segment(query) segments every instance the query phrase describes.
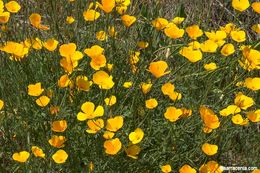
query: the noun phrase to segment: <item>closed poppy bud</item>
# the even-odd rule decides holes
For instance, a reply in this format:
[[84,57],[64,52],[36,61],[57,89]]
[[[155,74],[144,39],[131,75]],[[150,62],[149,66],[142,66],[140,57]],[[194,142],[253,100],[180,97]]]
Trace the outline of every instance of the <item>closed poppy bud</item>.
[[186,164],[184,165],[179,169],[179,173],[196,173],[197,171],[193,168],[190,166]]
[[141,128],[137,128],[136,130],[135,128],[135,131],[130,133],[129,136],[129,140],[133,143],[131,144],[136,144],[142,141],[144,134],[143,130]]
[[20,4],[15,1],[9,1],[9,2],[5,4],[6,9],[10,12],[13,13],[17,13],[21,8],[21,6],[19,5]]
[[250,5],[249,0],[232,0],[232,7],[237,10],[241,12],[245,11]]
[[206,154],[210,156],[211,156],[217,153],[218,149],[218,146],[213,144],[205,143],[202,145],[202,151]]
[[35,84],[32,84],[28,85],[28,95],[33,96],[37,96],[41,95],[44,90],[43,88],[42,90],[41,83],[39,82]]
[[207,63],[209,64],[204,64],[204,69],[208,71],[212,71],[216,69],[217,69],[217,67],[216,63]]
[[160,167],[162,172],[165,173],[170,173],[172,170],[170,165],[169,164],[165,164],[167,165],[164,165]]
[[235,52],[235,48],[234,48],[233,44],[229,43],[227,44],[226,44],[222,47],[221,52],[222,55],[224,56],[228,56],[234,53]]
[[231,37],[234,41],[239,42],[244,42],[246,39],[246,35],[245,31],[239,30],[234,30],[236,31],[231,31]]
[[146,108],[151,109],[153,109],[157,107],[158,103],[156,99],[153,98],[145,101]]
[[65,120],[58,120],[60,121],[55,121],[52,123],[51,130],[55,132],[64,132],[67,128],[67,121]]
[[156,19],[152,21],[153,28],[154,26],[157,30],[161,30],[165,28],[168,24],[169,23],[168,20],[167,20],[163,18],[156,18]]
[[239,114],[235,114],[237,115],[233,115],[231,119],[233,123],[237,125],[241,125],[243,122],[244,121],[242,116]]
[[71,16],[67,16],[66,21],[67,24],[71,24],[74,23],[75,19]]
[[165,114],[164,112],[164,117],[171,122],[175,122],[176,121],[180,118],[183,113],[181,109],[177,109],[176,107],[171,106],[167,108]]
[[52,159],[53,159],[55,163],[60,164],[65,163],[68,157],[68,154],[63,150],[61,149],[57,151],[52,155]]
[[23,163],[27,161],[30,155],[30,153],[26,151],[20,151],[22,152],[15,153],[12,155],[12,159],[18,162],[19,162]]
[[260,2],[253,2],[251,5],[251,6],[256,13],[260,14]]
[[32,152],[36,158],[37,157],[45,158],[45,154],[42,149],[36,146],[32,146],[31,151],[32,149]]
[[165,72],[168,67],[168,64],[164,61],[157,61],[155,62],[151,62],[149,66],[149,71],[157,78],[159,78],[165,75],[170,73],[170,71]]
[[120,140],[118,139],[120,138],[116,138],[114,139],[106,140],[104,143],[105,152],[110,155],[114,155],[118,153],[120,150],[122,146],[122,144]]
[[134,83],[130,81],[128,82],[124,82],[123,87],[126,88],[131,88],[133,84]]
[[43,45],[46,49],[50,51],[54,51],[57,47],[58,43],[58,41],[52,38],[53,39],[48,39],[47,41],[43,43]]
[[4,101],[0,99],[0,112],[4,106]]
[[198,25],[193,25],[188,27],[185,29],[185,30],[190,38],[194,40],[195,40],[199,37],[203,35],[203,31],[200,29]]
[[126,27],[130,27],[136,20],[136,17],[134,16],[127,15],[123,15],[121,18],[121,19],[123,23]]
[[149,81],[149,83],[145,83],[143,81],[140,85],[141,89],[143,93],[143,94],[147,94],[151,89],[152,85]]
[[88,9],[90,10],[87,10],[83,12],[83,16],[86,21],[93,21],[97,20],[100,16],[100,13],[92,9]]
[[239,92],[236,96],[234,101],[235,105],[236,105],[242,109],[245,110],[250,107],[254,105],[254,100],[252,98],[245,95],[241,92]]
[[254,77],[256,78],[246,78],[244,84],[247,88],[251,90],[256,91],[260,89],[260,78],[258,77]]
[[149,43],[145,41],[139,41],[138,43],[137,41],[137,46],[142,49],[144,49],[148,47],[149,45]]
[[36,104],[41,107],[44,107],[48,105],[50,101],[50,98],[46,96],[42,96],[40,97],[36,100]]

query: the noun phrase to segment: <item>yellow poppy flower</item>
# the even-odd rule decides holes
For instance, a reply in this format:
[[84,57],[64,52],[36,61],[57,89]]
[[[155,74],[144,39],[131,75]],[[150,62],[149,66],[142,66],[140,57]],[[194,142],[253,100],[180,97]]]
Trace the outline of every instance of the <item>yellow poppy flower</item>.
[[168,95],[168,96],[172,94],[174,92],[175,88],[176,87],[172,84],[168,82],[169,83],[164,83],[166,84],[162,85],[161,90],[162,91],[164,95]]
[[106,32],[104,31],[98,31],[96,34],[96,39],[100,41],[103,41],[107,40],[108,37]]
[[193,48],[191,47],[184,47],[180,49],[179,54],[180,54],[189,60],[189,61],[194,63],[202,59],[202,54],[200,50],[193,50]]
[[52,122],[51,130],[55,132],[64,132],[67,128],[67,121],[65,120],[60,120]]
[[204,64],[204,69],[208,71],[212,71],[218,68],[216,64],[217,63],[210,62],[212,63]]
[[202,173],[220,173],[224,172],[222,171],[220,166],[217,162],[213,161],[210,161],[205,164],[201,165],[200,169],[199,167],[199,172]]
[[80,121],[84,121],[88,119],[92,119],[98,117],[100,117],[104,115],[104,110],[103,106],[99,105],[98,105],[95,110],[95,106],[94,103],[90,102],[86,101],[88,102],[83,103],[81,107],[82,112],[79,112],[77,115],[77,119]]
[[55,152],[52,156],[52,160],[53,159],[55,163],[60,164],[65,163],[68,157],[68,155],[64,150],[60,149],[59,150]]
[[198,25],[193,25],[188,27],[185,29],[185,30],[190,38],[194,40],[195,40],[199,37],[203,35],[203,31],[200,29]]
[[206,107],[207,106],[200,106],[199,110],[200,114],[201,117],[204,123],[205,127],[209,128],[210,129],[214,129],[218,128],[220,124],[219,119],[211,109]]
[[137,44],[138,47],[142,49],[144,49],[148,47],[149,45],[149,43],[145,41],[138,41]]
[[244,121],[242,116],[239,114],[235,114],[237,115],[233,115],[231,119],[233,123],[237,125],[241,125]]
[[228,107],[223,109],[219,112],[220,114],[220,115],[224,116],[228,116],[232,114],[234,115],[235,114],[239,113],[241,110],[238,106],[234,105],[229,105]]
[[22,6],[18,5],[20,4],[15,1],[9,1],[9,2],[5,4],[6,9],[10,12],[12,13],[16,13],[20,11],[21,7]]
[[75,20],[73,16],[67,16],[66,18],[66,22],[67,24],[71,24],[75,22]]
[[53,38],[52,39],[48,39],[47,41],[43,43],[43,46],[49,51],[53,51],[57,48],[58,44],[58,41]]
[[32,84],[28,85],[28,95],[33,96],[37,96],[41,95],[44,90],[41,86],[41,83],[39,82],[35,84]]
[[3,24],[7,23],[9,20],[10,16],[10,12],[2,12],[4,13],[0,13],[0,23]]
[[36,100],[36,104],[41,107],[44,107],[48,105],[50,101],[50,98],[46,96],[42,96],[40,97]]
[[258,77],[254,77],[256,78],[246,78],[244,84],[247,88],[251,90],[256,91],[260,89],[260,78]]
[[201,43],[201,50],[202,52],[213,53],[217,51],[218,45],[218,44],[211,40],[206,40],[205,42]]
[[250,5],[249,0],[232,0],[232,7],[237,10],[241,12],[245,11]]
[[257,69],[260,69],[260,51],[250,48],[246,46],[245,46],[242,51],[243,55],[243,57],[240,61],[239,59],[239,64],[245,69],[249,71]]
[[15,153],[12,155],[12,159],[18,162],[19,162],[23,163],[27,161],[30,155],[30,153],[26,151],[20,151],[22,152]]
[[196,50],[200,49],[201,45],[198,41],[193,41],[189,43],[188,46],[194,50]]
[[247,118],[252,122],[256,122],[254,123],[259,122],[260,122],[260,109],[256,109],[258,110],[247,112],[246,114]]
[[127,82],[124,82],[123,85],[124,88],[131,88],[133,84],[133,82],[131,81]]
[[251,6],[256,13],[260,14],[260,2],[253,2],[251,5]]
[[144,95],[145,94],[146,94],[151,90],[152,84],[151,82],[145,83],[143,81],[140,85],[141,89]]
[[172,106],[171,106],[167,108],[165,114],[164,112],[164,117],[171,122],[174,122],[178,120],[181,116],[183,112],[182,111],[182,110]]
[[184,29],[177,28],[179,27],[177,26],[173,23],[170,23],[164,30],[165,35],[173,39],[177,39],[183,37],[184,33]]
[[32,146],[31,148],[32,152],[36,158],[37,157],[45,158],[45,154],[42,149],[36,146]]
[[144,133],[142,129],[140,128],[136,128],[135,131],[130,133],[129,135],[129,139],[132,143],[133,144],[137,144],[141,142],[144,136]]
[[233,31],[236,30],[236,25],[232,23],[230,23],[226,24],[224,27],[222,26],[221,25],[220,30],[226,32],[226,34],[230,34],[232,30]]
[[99,70],[101,68],[106,66],[106,57],[103,55],[99,55],[101,56],[95,56],[91,58],[90,66],[95,70]]
[[252,98],[245,95],[241,92],[239,92],[236,96],[234,100],[235,105],[239,107],[244,110],[245,110],[250,107],[254,105],[254,100]]
[[3,109],[4,105],[4,101],[0,99],[0,111]]
[[61,136],[53,135],[48,141],[50,145],[56,148],[61,148],[65,146],[64,144],[66,140],[65,136]]
[[101,4],[97,2],[100,9],[102,9],[105,13],[109,13],[112,12],[113,8],[114,10],[115,4],[115,0],[101,0]]
[[156,99],[152,98],[153,99],[149,99],[145,101],[145,104],[146,108],[151,109],[153,109],[157,107],[158,105],[158,103]]
[[107,106],[111,106],[115,104],[117,100],[116,98],[117,97],[113,95],[109,97],[104,99],[105,103]]
[[97,119],[95,120],[88,120],[87,123],[88,129],[85,131],[88,133],[94,134],[101,130],[104,126],[104,122],[103,119]]
[[226,44],[222,47],[221,52],[221,53],[223,56],[227,56],[231,55],[235,52],[235,48],[234,48],[233,44],[229,43],[227,44]]
[[162,172],[165,173],[170,173],[172,170],[171,166],[169,164],[165,164],[167,165],[164,165],[160,167]]
[[151,62],[149,66],[149,72],[150,72],[157,78],[159,78],[165,75],[170,73],[170,71],[165,72],[168,67],[168,64],[164,61],[158,61],[154,62]]
[[246,39],[246,35],[245,31],[239,30],[233,30],[235,31],[231,31],[231,37],[234,41],[239,42],[244,42]]
[[66,74],[64,75],[62,75],[58,81],[58,85],[60,88],[64,88],[68,86],[70,83],[71,82],[68,75]]
[[178,25],[182,23],[185,19],[184,17],[176,17],[171,21],[175,24]]
[[93,21],[97,20],[100,16],[100,13],[95,10],[91,9],[89,9],[83,12],[83,16],[86,21]]
[[81,75],[79,76],[77,76],[76,79],[76,85],[79,90],[88,91],[90,90],[90,86],[92,85],[92,82],[87,80],[89,79],[85,76]]
[[103,54],[104,50],[103,48],[98,45],[94,45],[90,48],[86,48],[84,51],[85,54],[92,58],[95,57],[101,56]]
[[36,28],[43,30],[49,30],[49,27],[41,24],[41,15],[37,13],[32,13],[29,18],[29,20],[32,26],[34,26]]
[[114,86],[113,77],[108,75],[105,71],[98,71],[94,73],[93,76],[93,82],[98,85],[100,89],[110,89]]
[[107,120],[106,129],[112,132],[115,132],[122,128],[124,121],[122,116],[115,116],[114,118],[110,118]]
[[175,91],[173,92],[169,95],[169,98],[174,101],[179,100],[182,98],[182,94]]
[[186,164],[184,165],[179,169],[179,173],[196,173],[197,171],[193,168],[190,166]]
[[161,30],[165,28],[168,24],[169,23],[168,20],[167,20],[164,18],[156,18],[156,19],[152,21],[152,26],[156,28],[157,30]]
[[252,26],[251,29],[258,34],[260,34],[260,24],[256,24]]
[[106,131],[105,131],[103,135],[104,138],[107,139],[112,139],[114,137],[115,133],[114,132]]
[[114,155],[118,153],[120,150],[122,146],[122,144],[120,140],[118,139],[120,138],[116,138],[114,139],[106,140],[104,143],[105,152],[110,155]]
[[202,145],[202,151],[207,155],[211,156],[216,154],[218,150],[218,146],[213,144],[205,143]]
[[130,27],[136,20],[136,17],[134,16],[126,15],[126,14],[122,16],[121,19],[123,23],[126,27]]

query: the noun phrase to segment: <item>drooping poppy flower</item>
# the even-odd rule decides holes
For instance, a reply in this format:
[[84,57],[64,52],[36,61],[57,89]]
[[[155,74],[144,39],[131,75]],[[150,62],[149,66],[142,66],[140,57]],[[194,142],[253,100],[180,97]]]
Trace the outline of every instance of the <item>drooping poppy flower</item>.
[[23,151],[15,153],[12,155],[12,159],[18,162],[25,163],[28,159],[30,155],[30,153],[26,151]]
[[110,155],[114,155],[118,153],[120,150],[122,146],[122,144],[120,140],[118,139],[120,138],[116,138],[114,139],[106,140],[104,143],[105,152]]
[[165,75],[170,73],[170,71],[166,71],[168,67],[168,64],[164,61],[158,61],[154,62],[151,62],[149,66],[149,72],[150,72],[157,78],[159,78]]
[[65,163],[68,157],[68,154],[66,153],[67,152],[61,149],[59,149],[59,150],[55,152],[52,156],[52,160],[53,159],[55,163],[60,164]]
[[216,154],[218,150],[218,146],[213,144],[208,143],[204,143],[202,146],[202,151],[207,155],[211,156]]
[[67,121],[65,120],[60,120],[52,122],[51,130],[55,132],[64,132],[67,128]]
[[124,121],[122,116],[116,116],[112,118],[110,118],[107,120],[106,129],[112,132],[115,132],[122,128],[123,124]]
[[144,133],[142,129],[140,128],[136,128],[135,131],[130,133],[129,135],[129,139],[132,143],[133,144],[137,144],[142,141],[143,137],[144,137]]
[[65,146],[64,144],[66,140],[65,136],[61,136],[53,135],[48,141],[50,145],[57,148],[61,148]]
[[84,121],[88,119],[92,119],[98,117],[103,116],[104,112],[104,110],[103,106],[99,105],[95,108],[95,107],[94,103],[90,102],[86,101],[88,102],[83,103],[81,107],[82,112],[79,112],[77,115],[77,119],[80,121]]
[[45,158],[45,154],[42,149],[37,146],[32,146],[31,148],[32,152],[36,158],[37,157]]

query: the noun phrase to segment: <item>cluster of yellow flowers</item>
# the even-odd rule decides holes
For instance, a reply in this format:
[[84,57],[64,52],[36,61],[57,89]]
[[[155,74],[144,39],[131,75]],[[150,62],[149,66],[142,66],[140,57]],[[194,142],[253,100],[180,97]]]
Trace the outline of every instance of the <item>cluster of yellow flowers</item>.
[[[10,55],[10,60],[18,61],[22,63],[24,59],[29,57],[32,50],[43,50],[53,54],[57,53],[59,57],[59,62],[62,72],[55,84],[62,90],[69,91],[71,104],[73,100],[73,92],[90,92],[97,89],[101,94],[104,90],[107,95],[97,104],[90,98],[86,98],[75,116],[79,123],[86,123],[85,131],[89,136],[101,133],[104,139],[103,144],[104,152],[108,155],[116,155],[123,149],[128,157],[137,159],[142,150],[141,143],[149,131],[138,124],[127,134],[121,134],[127,120],[123,114],[114,114],[112,108],[120,104],[116,95],[109,92],[112,88],[116,90],[121,87],[140,90],[145,99],[143,104],[149,113],[154,111],[159,107],[163,107],[163,113],[162,117],[166,119],[168,123],[176,123],[182,119],[187,119],[194,114],[199,114],[203,125],[202,131],[207,134],[212,132],[221,126],[221,121],[229,116],[234,126],[246,126],[252,123],[260,122],[260,109],[255,106],[255,100],[243,91],[237,92],[231,102],[216,113],[215,108],[200,104],[198,110],[194,110],[190,107],[175,105],[187,96],[168,78],[173,70],[167,59],[153,59],[147,66],[144,74],[153,78],[146,81],[124,80],[123,84],[119,84],[117,79],[113,72],[115,66],[108,55],[106,45],[100,43],[107,41],[109,37],[117,40],[118,33],[112,24],[107,31],[97,31],[96,38],[100,44],[91,43],[91,46],[85,46],[82,52],[80,46],[72,42],[64,43],[51,37],[43,41],[37,37],[31,39],[27,38],[20,42],[6,41],[0,45],[0,51]],[[148,23],[155,32],[161,33],[168,39],[184,41],[185,35],[189,43],[183,43],[176,53],[189,63],[198,63],[209,55],[218,54],[219,58],[227,59],[233,55],[242,56],[237,61],[243,71],[250,72],[260,70],[260,51],[253,45],[243,44],[247,39],[247,34],[244,29],[232,23],[221,26],[216,30],[204,31],[196,24],[184,27],[185,17],[176,17],[169,21],[165,18],[159,17]],[[124,27],[130,29],[135,22],[139,22],[135,16],[126,13],[131,3],[130,0],[103,0],[90,3],[82,14],[85,22],[96,22],[102,16],[113,12],[118,13],[120,21]],[[63,148],[67,140],[67,135],[59,135],[66,131],[70,120],[63,118],[51,122],[52,137],[47,142],[58,150],[50,156],[56,164],[65,163],[70,155]],[[58,115],[61,108],[52,102],[53,91],[42,87],[42,82],[28,84],[27,89],[28,95],[32,97],[38,107],[43,110],[49,107],[50,115]],[[130,70],[133,75],[139,75],[140,63],[144,49],[148,49],[151,43],[145,40],[139,40],[136,44],[138,49],[130,52],[127,67],[130,66]],[[18,13],[22,7],[15,1],[10,1],[6,3],[0,0],[0,24],[5,24],[9,21],[10,13]],[[250,76],[235,84],[238,86],[253,93],[260,90],[260,76]],[[52,28],[43,24],[42,17],[39,13],[32,13],[29,17],[28,21],[34,29],[44,32]],[[212,160],[200,166],[199,172],[204,173],[222,172],[219,164]],[[212,156],[218,153],[218,145],[207,141],[201,145],[201,151],[208,156]],[[250,4],[248,0],[232,0],[232,7],[241,13],[249,8]],[[18,162],[26,162],[30,156],[30,151],[13,152],[12,159]],[[160,103],[159,93],[155,96],[149,96],[150,90],[160,88],[163,97],[168,101],[174,103],[166,107]],[[41,147],[32,145],[30,150],[35,157],[47,158]],[[203,63],[204,72],[217,70],[219,66],[218,62]],[[185,163],[179,170],[180,173],[197,173],[196,169]],[[85,59],[93,73],[87,77],[82,64]],[[260,2],[255,2],[250,5],[256,13],[260,15]],[[167,173],[172,171],[170,163],[160,166],[162,172]],[[252,29],[259,37],[260,31],[260,24],[252,25]],[[77,19],[72,16],[67,16],[66,23],[72,25]],[[0,100],[0,111],[7,107],[4,100]],[[127,146],[123,145],[122,139],[124,135],[128,137]],[[69,0],[69,3],[75,3],[76,0]],[[157,82],[163,78],[163,83]]]

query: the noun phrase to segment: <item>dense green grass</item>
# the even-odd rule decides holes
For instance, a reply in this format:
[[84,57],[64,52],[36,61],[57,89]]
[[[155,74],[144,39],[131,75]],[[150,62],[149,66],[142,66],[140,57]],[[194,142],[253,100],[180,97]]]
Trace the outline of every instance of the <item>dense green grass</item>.
[[[225,58],[219,52],[212,54],[203,53],[203,60],[196,63],[191,63],[179,54],[179,49],[191,41],[186,35],[180,39],[171,39],[151,26],[151,21],[158,17],[165,17],[169,20],[176,16],[185,16],[187,20],[182,24],[181,28],[194,24],[199,24],[204,31],[216,30],[228,22],[233,22],[248,32],[248,36],[245,44],[254,46],[258,44],[257,36],[249,29],[259,16],[250,10],[240,14],[231,8],[231,2],[211,1],[179,1],[175,3],[168,1],[159,3],[155,1],[145,2],[134,1],[126,12],[137,17],[137,21],[130,29],[123,26],[119,15],[115,11],[110,14],[104,14],[95,22],[85,22],[82,14],[90,2],[76,0],[73,4],[65,0],[58,1],[46,0],[44,1],[19,1],[22,7],[19,13],[11,15],[10,21],[6,25],[9,31],[1,32],[1,42],[12,41],[18,42],[37,37],[44,41],[51,37],[58,40],[60,45],[71,42],[75,43],[81,52],[95,44],[102,46],[105,50],[106,61],[114,65],[111,74],[116,85],[111,90],[100,90],[97,85],[93,85],[89,92],[79,91],[75,88],[59,88],[57,82],[64,71],[60,65],[60,56],[58,48],[52,53],[45,49],[37,50],[31,49],[27,57],[20,61],[12,61],[6,53],[0,51],[0,97],[5,103],[4,109],[0,111],[0,172],[6,173],[11,172],[74,172],[88,172],[90,162],[94,164],[94,172],[144,173],[160,172],[160,166],[169,163],[175,173],[183,164],[188,164],[198,171],[200,166],[213,159],[223,166],[254,166],[259,168],[260,139],[259,130],[259,124],[250,122],[248,126],[243,126],[232,124],[231,116],[225,117],[219,116],[219,111],[233,103],[236,93],[240,91],[254,99],[255,104],[250,110],[259,109],[260,98],[259,91],[252,91],[243,87],[237,87],[236,83],[242,81],[246,78],[259,76],[259,70],[247,71],[240,67],[238,61],[242,56],[242,52],[237,49],[240,44],[235,43],[237,51],[230,57]],[[115,156],[107,155],[104,151],[103,144],[105,140],[102,136],[104,129],[96,134],[86,134],[86,123],[78,121],[76,117],[82,104],[87,101],[91,101],[96,105],[103,105],[105,108],[104,121],[113,115],[122,115],[124,119],[124,125],[116,134],[123,144],[121,151]],[[203,124],[198,111],[200,105],[208,105],[219,117],[221,124],[219,128],[208,134],[202,132]],[[53,90],[53,96],[50,103],[47,107],[41,108],[35,104],[35,99],[27,94],[27,85],[41,82],[46,91]],[[128,135],[138,127],[144,130],[144,137],[140,144],[141,152],[137,160],[127,157],[124,151],[129,142]],[[67,139],[64,149],[69,155],[68,160],[63,164],[56,164],[51,157],[57,149],[48,144],[52,134],[64,135]],[[173,123],[166,120],[163,115],[168,106],[185,107],[192,110],[192,116],[181,119]],[[36,158],[32,154],[26,163],[19,163],[12,160],[12,154],[19,151],[25,150],[30,152],[33,145],[41,147],[46,155],[46,159]],[[161,59],[168,63],[171,73],[160,78],[156,79],[147,70],[150,63]],[[91,80],[95,71],[89,66],[90,58],[85,55],[79,64],[78,69],[71,74],[71,78],[81,75],[85,75]],[[174,83],[176,90],[182,93],[183,99],[174,102],[162,94],[161,86],[167,82]],[[31,26],[28,19],[32,12],[36,12],[42,15],[44,24],[50,26],[50,31],[40,31]],[[102,30],[107,31],[110,24],[114,25],[118,34],[115,39],[110,38],[106,41],[98,41],[95,36],[96,32]],[[129,62],[129,51],[141,51],[137,74],[132,74]],[[67,119],[68,127],[66,131],[59,134],[51,131],[51,123],[55,120]],[[207,156],[201,151],[201,145],[206,142],[215,144],[219,147],[217,155]],[[143,94],[139,87],[140,83],[152,80],[153,85],[151,90],[147,95]],[[151,111],[145,107],[145,99],[156,98],[159,106]],[[109,107],[105,106],[103,99],[112,95],[116,95],[117,99],[116,105]],[[219,68],[213,71],[206,71],[202,65],[211,62],[217,63]],[[136,41],[145,40],[149,43],[149,48],[140,50],[136,45]],[[50,115],[49,106],[56,105],[60,107],[60,111],[56,116]],[[76,22],[71,25],[65,24],[66,17],[71,15],[75,17]],[[127,81],[133,81],[133,86],[129,89],[125,89],[122,84]],[[204,36],[198,39],[199,43],[206,40]],[[230,38],[227,42],[233,42]]]

